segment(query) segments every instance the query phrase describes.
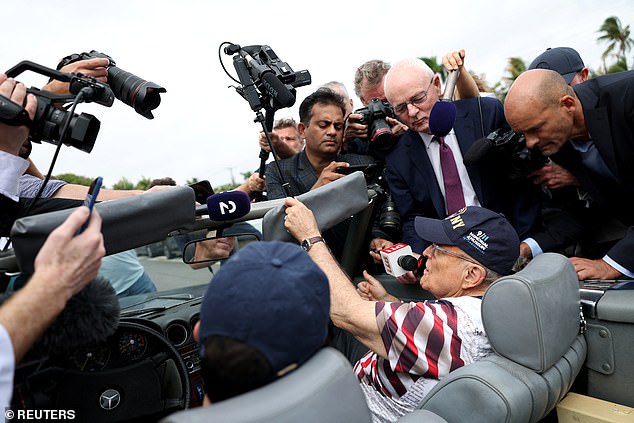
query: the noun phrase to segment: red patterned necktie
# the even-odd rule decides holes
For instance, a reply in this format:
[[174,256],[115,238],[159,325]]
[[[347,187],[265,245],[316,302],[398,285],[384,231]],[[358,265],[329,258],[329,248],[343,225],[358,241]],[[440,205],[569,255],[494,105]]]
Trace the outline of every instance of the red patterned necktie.
[[445,196],[447,207],[447,213],[450,215],[465,207],[465,201],[460,179],[454,157],[451,149],[445,142],[443,137],[438,137],[434,136],[431,140],[439,143],[439,153],[445,191]]

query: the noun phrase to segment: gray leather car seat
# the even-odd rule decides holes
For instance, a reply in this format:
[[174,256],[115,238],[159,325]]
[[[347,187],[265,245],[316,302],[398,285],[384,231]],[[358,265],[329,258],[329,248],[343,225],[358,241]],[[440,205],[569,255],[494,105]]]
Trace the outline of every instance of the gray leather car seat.
[[567,393],[584,362],[587,350],[586,340],[579,332],[580,318],[578,281],[576,273],[569,260],[558,254],[547,253],[536,257],[526,268],[514,275],[503,277],[490,286],[483,298],[482,315],[485,329],[495,352],[493,356],[461,368],[453,372],[437,384],[424,400],[421,408],[432,412],[451,422],[536,422],[548,414]]
[[321,350],[301,367],[280,379],[261,388],[211,406],[182,411],[166,417],[161,423],[236,422],[274,422],[278,423],[293,422],[370,422],[370,415],[363,394],[353,373],[351,366],[343,355],[334,349],[328,347]]

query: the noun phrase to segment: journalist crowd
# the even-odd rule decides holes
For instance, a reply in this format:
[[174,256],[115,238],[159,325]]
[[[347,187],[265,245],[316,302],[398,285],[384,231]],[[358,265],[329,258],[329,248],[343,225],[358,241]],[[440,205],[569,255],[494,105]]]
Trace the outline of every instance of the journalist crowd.
[[[421,59],[407,58],[391,63],[374,59],[358,65],[352,89],[362,104],[356,109],[345,85],[335,80],[325,83],[302,99],[298,117],[284,117],[272,122],[270,133],[254,134],[253,148],[275,156],[260,175],[259,168],[236,190],[246,192],[253,202],[284,199],[284,227],[299,245],[261,241],[234,254],[211,280],[202,302],[198,336],[208,405],[259,388],[295,370],[326,344],[341,350],[352,363],[374,421],[395,421],[416,408],[437,382],[452,371],[493,354],[480,314],[482,297],[494,281],[519,270],[539,254],[554,252],[568,256],[580,281],[634,278],[634,121],[634,70],[589,78],[588,69],[574,48],[548,48],[513,82],[503,102],[481,90],[480,82],[467,71],[468,56],[464,50],[449,52],[441,59],[447,73],[458,78],[447,84]],[[0,236],[8,237],[13,223],[21,217],[76,207],[63,224],[51,232],[35,259],[33,274],[0,307],[0,405],[11,404],[14,368],[72,297],[101,274],[120,296],[157,290],[132,251],[117,259],[105,256],[100,214],[81,205],[88,188],[51,180],[47,182],[30,159],[29,122],[35,119],[37,99],[23,84],[2,74],[0,78],[0,105],[20,108],[25,120],[0,119]],[[314,212],[295,198],[344,178],[353,171],[361,171],[377,202],[365,235],[362,274],[347,274],[340,264],[352,225],[352,217],[322,232]],[[429,299],[402,301],[383,288],[385,251],[402,243],[410,247],[416,264],[396,277],[399,284],[419,286]],[[101,83],[108,83],[108,58],[93,57],[60,65],[62,72],[79,72]],[[443,131],[431,110],[453,98],[454,114]],[[143,193],[102,190],[99,202]],[[55,80],[41,90],[68,93],[68,85]]]

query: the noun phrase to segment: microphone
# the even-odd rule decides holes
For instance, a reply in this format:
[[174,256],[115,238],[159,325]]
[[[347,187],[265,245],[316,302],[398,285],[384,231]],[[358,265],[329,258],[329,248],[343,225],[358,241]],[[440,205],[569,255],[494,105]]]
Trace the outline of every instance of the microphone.
[[433,107],[430,113],[429,122],[429,129],[432,134],[439,137],[445,137],[451,130],[455,124],[457,110],[455,105],[451,102],[459,74],[461,70],[455,70],[448,73],[444,91],[441,98]]
[[456,119],[457,110],[455,105],[449,101],[438,101],[433,107],[430,113],[428,125],[431,133],[436,136],[443,137],[449,133],[453,127]]
[[74,296],[70,298],[65,307],[52,324],[44,333],[37,345],[41,346],[48,351],[59,353],[69,352],[83,345],[102,342],[115,332],[119,324],[119,317],[120,313],[119,302],[114,289],[106,279],[98,277],[93,280]]
[[408,271],[417,269],[417,260],[411,255],[412,251],[410,245],[399,243],[381,250],[380,253],[386,273],[396,277],[403,275]]
[[445,89],[441,98],[441,100],[450,101],[452,100],[456,84],[457,84],[458,77],[460,73],[459,69],[450,71],[448,75],[446,80]]
[[418,259],[415,257],[411,255],[403,255],[397,258],[397,264],[405,270],[408,271],[414,271],[418,270]]
[[494,142],[490,138],[487,137],[476,140],[465,154],[463,158],[463,163],[468,166],[478,163],[489,151],[494,146]]
[[254,77],[259,77],[265,90],[281,107],[291,107],[295,102],[295,97],[293,94],[268,66],[262,65],[249,54],[242,49],[241,55],[246,59],[249,66],[258,73]]
[[272,71],[266,71],[262,74],[261,78],[263,85],[266,91],[282,108],[287,107],[292,107],[296,99],[292,93],[279,79]]
[[197,208],[196,215],[207,214],[208,214],[211,220],[220,221],[234,220],[244,216],[250,211],[251,205],[249,196],[245,192],[239,191],[229,191],[212,195],[207,198],[206,211],[203,207],[203,212],[199,214],[199,208]]

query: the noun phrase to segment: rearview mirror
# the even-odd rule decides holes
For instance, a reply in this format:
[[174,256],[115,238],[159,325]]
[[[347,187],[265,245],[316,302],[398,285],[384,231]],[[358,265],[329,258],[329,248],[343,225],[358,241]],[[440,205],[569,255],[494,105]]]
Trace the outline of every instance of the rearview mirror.
[[216,236],[192,241],[186,244],[183,251],[183,262],[190,265],[193,268],[207,267],[212,265],[217,262],[226,260],[236,252],[250,243],[260,239],[254,234],[250,233],[240,233],[238,234],[232,234],[228,236]]

